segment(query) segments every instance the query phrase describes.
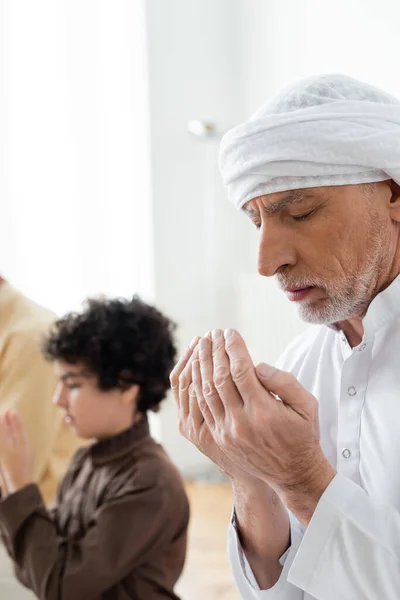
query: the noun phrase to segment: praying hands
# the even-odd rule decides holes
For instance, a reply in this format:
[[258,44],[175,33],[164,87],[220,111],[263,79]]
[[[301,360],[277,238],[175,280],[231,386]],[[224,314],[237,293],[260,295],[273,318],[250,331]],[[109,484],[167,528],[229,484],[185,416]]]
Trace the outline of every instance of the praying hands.
[[318,401],[291,375],[263,364],[255,368],[242,337],[235,330],[215,330],[211,337],[196,338],[171,375],[171,384],[179,411],[179,424],[181,433],[211,459],[232,479],[256,478],[267,483],[304,525],[308,523],[322,494],[335,475],[335,471],[324,455],[319,441]]

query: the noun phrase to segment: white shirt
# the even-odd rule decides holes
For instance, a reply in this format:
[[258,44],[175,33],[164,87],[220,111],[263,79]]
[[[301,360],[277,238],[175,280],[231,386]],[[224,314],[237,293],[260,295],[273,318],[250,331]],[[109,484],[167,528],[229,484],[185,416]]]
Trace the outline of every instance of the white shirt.
[[358,347],[351,349],[342,333],[327,327],[314,327],[292,343],[280,361],[279,367],[292,372],[298,379],[319,401],[321,444],[326,456],[339,472],[321,497],[306,532],[291,514],[291,547],[281,560],[284,566],[280,579],[272,589],[260,591],[243,553],[233,523],[229,529],[228,550],[232,570],[241,599],[290,600],[395,600],[400,597],[400,275],[391,285],[374,299],[364,320],[364,339]]

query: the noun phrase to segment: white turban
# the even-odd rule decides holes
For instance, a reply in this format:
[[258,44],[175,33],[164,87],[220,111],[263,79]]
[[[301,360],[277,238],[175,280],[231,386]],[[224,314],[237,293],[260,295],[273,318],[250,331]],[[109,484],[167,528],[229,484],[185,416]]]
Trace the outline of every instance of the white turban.
[[240,209],[247,201],[265,194],[296,189],[323,186],[366,183],[392,179],[400,184],[400,103],[397,99],[378,89],[344,75],[326,75],[303,80],[288,89],[271,102],[265,104],[246,122],[231,130],[223,137],[220,150],[220,170],[231,201]]

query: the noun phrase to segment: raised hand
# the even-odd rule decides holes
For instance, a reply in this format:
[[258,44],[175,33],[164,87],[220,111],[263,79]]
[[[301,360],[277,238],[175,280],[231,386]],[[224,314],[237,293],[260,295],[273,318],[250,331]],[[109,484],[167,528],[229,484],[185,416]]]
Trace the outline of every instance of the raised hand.
[[24,428],[18,414],[7,410],[0,418],[0,470],[4,485],[1,490],[4,496],[12,493],[32,482],[32,466],[33,460],[31,447]]

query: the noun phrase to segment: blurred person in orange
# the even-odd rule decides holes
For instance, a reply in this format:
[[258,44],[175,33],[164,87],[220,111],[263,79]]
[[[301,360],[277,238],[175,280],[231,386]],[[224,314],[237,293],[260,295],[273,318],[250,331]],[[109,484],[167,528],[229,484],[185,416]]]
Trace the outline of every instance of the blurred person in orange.
[[[42,336],[46,334],[56,317],[51,311],[37,304],[19,292],[4,278],[0,277],[0,411],[17,410],[27,431],[33,448],[32,477],[39,487],[47,504],[54,501],[58,485],[74,452],[82,444],[63,420],[58,410],[51,402],[56,386],[56,378],[51,366],[42,356],[40,345]],[[11,596],[16,599],[27,597],[25,590],[20,586],[13,576],[11,563],[2,546],[0,546],[0,597]]]

